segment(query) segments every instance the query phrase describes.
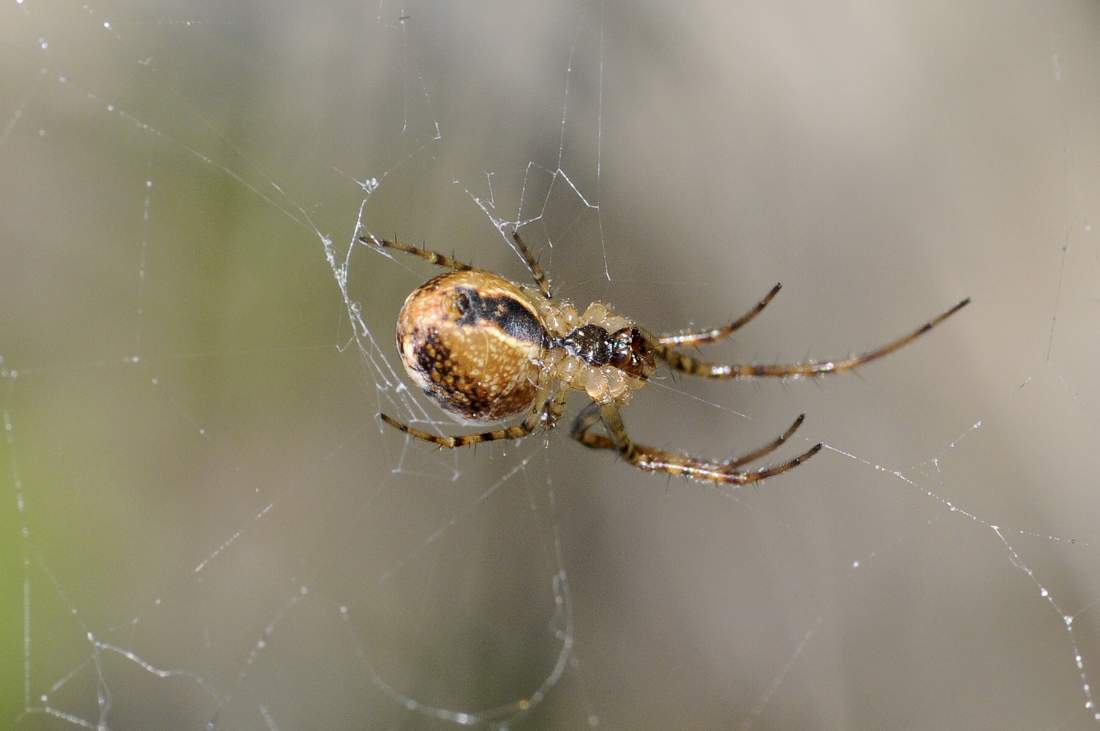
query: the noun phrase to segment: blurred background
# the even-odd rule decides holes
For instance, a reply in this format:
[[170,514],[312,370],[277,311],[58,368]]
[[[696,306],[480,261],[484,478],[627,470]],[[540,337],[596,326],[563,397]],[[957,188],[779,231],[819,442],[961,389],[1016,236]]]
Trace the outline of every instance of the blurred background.
[[[1100,502],[1096,367],[1100,349],[1100,144],[1100,9],[1093,2],[821,3],[254,3],[7,0],[0,9],[0,665],[0,724],[17,728],[446,729],[461,725],[519,729],[1092,728],[1100,664]],[[564,298],[606,300],[658,331],[717,324],[741,313],[779,280],[785,288],[759,320],[706,356],[736,362],[838,357],[883,343],[970,295],[974,304],[929,336],[855,375],[808,382],[717,383],[660,374],[624,414],[638,440],[718,458],[757,447],[806,412],[806,425],[776,459],[823,440],[828,448],[798,470],[747,489],[723,489],[641,473],[571,442],[568,430],[446,454],[379,426],[378,410],[448,433],[464,429],[409,388],[392,343],[395,317],[406,294],[435,272],[424,261],[388,258],[353,242],[357,231],[426,244],[524,282],[524,269],[500,232],[519,222]]]

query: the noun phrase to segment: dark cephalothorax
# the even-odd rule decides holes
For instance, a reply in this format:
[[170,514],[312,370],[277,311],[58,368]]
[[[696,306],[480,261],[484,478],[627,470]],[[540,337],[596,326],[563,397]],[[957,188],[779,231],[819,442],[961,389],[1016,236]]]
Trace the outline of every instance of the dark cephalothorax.
[[655,370],[655,359],[654,350],[639,330],[634,327],[622,328],[612,333],[599,325],[588,324],[573,330],[564,336],[552,339],[550,343],[552,347],[561,347],[570,355],[579,358],[589,365],[596,366],[611,365],[634,377],[645,379]]
[[555,339],[551,342],[551,346],[563,347],[569,355],[576,356],[589,365],[600,366],[607,365],[612,359],[612,342],[609,332],[603,327],[593,324],[588,324],[573,330],[564,336]]

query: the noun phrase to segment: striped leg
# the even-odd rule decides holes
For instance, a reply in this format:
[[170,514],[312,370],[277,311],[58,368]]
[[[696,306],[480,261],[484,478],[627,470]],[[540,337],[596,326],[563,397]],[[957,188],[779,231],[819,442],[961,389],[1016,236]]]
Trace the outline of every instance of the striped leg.
[[512,232],[512,239],[516,245],[517,251],[524,262],[542,294],[549,300],[551,297],[551,290],[549,282],[544,272],[538,262],[524,242],[517,229]]
[[725,461],[721,464],[728,469],[734,469],[754,461],[774,451],[784,444],[798,429],[804,421],[805,414],[800,414],[787,430],[769,443],[750,452],[742,456]]
[[[593,433],[592,429],[601,422],[597,403],[590,403],[575,419],[571,432],[571,436],[588,448],[619,450],[614,441],[605,435]],[[788,440],[803,423],[805,415],[801,414],[785,432],[769,443],[740,457],[731,458],[720,463],[725,469],[732,469],[749,463],[774,451]],[[655,452],[654,448],[638,445],[638,446]]]
[[759,301],[754,307],[732,323],[713,329],[658,336],[657,340],[661,346],[674,346],[697,345],[712,343],[729,336],[734,332],[750,322],[765,308],[781,289],[781,283],[777,283],[764,298]]
[[848,371],[885,356],[906,345],[930,330],[964,307],[971,301],[967,298],[915,330],[882,346],[858,355],[835,361],[808,361],[799,363],[779,364],[720,364],[697,360],[663,344],[659,339],[653,337],[652,342],[656,355],[667,362],[671,368],[693,375],[713,379],[735,379],[755,377],[795,377],[817,376]]
[[459,271],[467,271],[473,269],[470,265],[438,252],[392,240],[380,239],[372,235],[367,236],[360,236],[358,240],[369,247],[397,250],[423,259],[434,265]]
[[[789,461],[755,471],[739,471],[734,468],[772,452],[786,441],[802,423],[801,415],[780,437],[742,457],[719,463],[710,462],[636,443],[627,434],[617,407],[592,403],[579,414],[572,427],[572,436],[586,446],[595,449],[615,449],[632,465],[644,471],[659,472],[686,476],[697,480],[725,484],[744,484],[761,480],[793,469],[814,455],[823,447],[820,443]],[[595,434],[591,430],[599,422],[603,423],[610,436]]]
[[576,417],[571,428],[571,437],[587,447],[594,449],[606,449],[617,450],[615,444],[609,437],[591,432],[593,428],[600,423],[599,404],[591,401]]
[[533,433],[540,425],[549,430],[555,425],[564,410],[567,393],[564,391],[537,404],[520,424],[485,432],[465,435],[449,436],[439,436],[405,424],[383,413],[378,415],[387,424],[413,437],[448,449],[478,444],[484,442],[508,439],[520,439]]

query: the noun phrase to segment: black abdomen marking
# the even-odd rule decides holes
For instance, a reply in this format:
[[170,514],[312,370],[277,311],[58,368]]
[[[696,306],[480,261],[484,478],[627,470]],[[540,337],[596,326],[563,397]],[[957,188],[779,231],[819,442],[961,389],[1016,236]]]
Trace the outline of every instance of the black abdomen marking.
[[457,306],[461,315],[458,323],[463,326],[477,326],[478,322],[487,321],[493,323],[509,336],[519,340],[545,346],[547,339],[545,330],[532,312],[515,298],[506,296],[494,297],[482,297],[478,291],[469,287],[458,288]]

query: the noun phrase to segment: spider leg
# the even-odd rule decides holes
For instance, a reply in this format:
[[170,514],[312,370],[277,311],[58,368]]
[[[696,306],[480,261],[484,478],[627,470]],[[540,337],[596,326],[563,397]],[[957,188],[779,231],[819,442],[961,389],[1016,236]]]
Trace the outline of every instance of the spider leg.
[[806,414],[800,414],[787,430],[769,443],[747,453],[739,457],[728,460],[721,463],[728,469],[734,469],[754,461],[774,451],[787,441],[798,429],[802,424]]
[[[605,435],[593,433],[592,429],[600,422],[597,404],[593,402],[586,407],[578,416],[574,422],[571,432],[571,436],[585,446],[594,449],[608,449],[617,450],[614,441]],[[804,421],[805,414],[801,414],[785,432],[772,441],[765,445],[741,456],[728,459],[720,463],[724,469],[733,469],[754,461],[774,451],[787,441],[794,434]]]
[[458,271],[467,271],[473,269],[472,266],[441,253],[401,242],[381,239],[369,234],[369,236],[360,236],[358,240],[362,243],[371,247],[397,250],[423,259],[434,265]]
[[550,300],[551,296],[550,283],[540,265],[520,236],[518,229],[512,232],[511,237],[516,247],[516,249],[544,297]]
[[650,336],[656,355],[666,361],[671,368],[693,375],[713,379],[735,379],[755,377],[796,377],[817,376],[847,371],[885,356],[906,345],[933,328],[964,307],[971,301],[967,298],[913,331],[905,335],[867,352],[841,360],[816,361],[782,364],[727,364],[713,363],[695,359],[661,343],[659,339]]
[[590,402],[576,417],[571,429],[571,437],[587,447],[595,449],[617,449],[616,445],[609,437],[591,432],[593,428],[600,423],[599,406],[596,402]]
[[781,283],[777,283],[764,298],[759,301],[754,307],[737,319],[730,323],[717,328],[704,330],[662,335],[657,337],[658,343],[663,346],[699,345],[715,342],[728,336],[748,323],[762,311],[776,295],[782,287]]
[[554,428],[564,412],[569,392],[568,389],[562,389],[559,393],[545,401],[540,410],[540,417],[543,427],[547,431]]
[[[593,402],[588,405],[578,416],[575,420],[571,431],[571,436],[585,446],[594,449],[618,449],[612,439],[604,435],[593,433],[592,429],[601,421],[597,404]],[[725,469],[732,469],[749,463],[772,452],[786,442],[794,434],[804,421],[805,414],[801,414],[785,432],[769,443],[742,456],[731,458],[720,463]]]
[[554,426],[564,410],[567,392],[563,391],[536,404],[520,424],[498,429],[474,434],[442,436],[429,433],[401,422],[383,413],[378,415],[387,424],[415,438],[435,444],[440,447],[449,449],[491,441],[510,439],[519,439],[530,435],[541,425],[548,430]]
[[[573,425],[572,436],[586,446],[593,448],[615,449],[632,465],[644,471],[686,476],[697,480],[722,484],[746,484],[780,474],[796,467],[820,451],[823,445],[817,444],[805,452],[785,462],[753,471],[739,471],[733,468],[772,451],[789,438],[801,423],[801,417],[778,439],[744,457],[721,463],[716,463],[690,457],[680,453],[661,450],[634,442],[627,433],[617,406],[592,403],[579,414]],[[590,431],[597,422],[602,422],[610,436],[595,434]]]

